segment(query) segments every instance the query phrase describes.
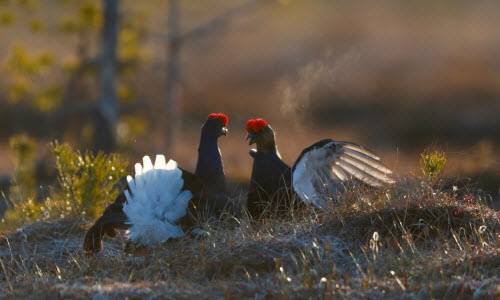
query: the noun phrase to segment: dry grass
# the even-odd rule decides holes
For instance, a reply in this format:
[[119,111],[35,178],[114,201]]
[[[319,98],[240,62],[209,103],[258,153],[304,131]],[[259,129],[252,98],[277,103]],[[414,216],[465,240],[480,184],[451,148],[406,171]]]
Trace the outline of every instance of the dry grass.
[[238,227],[230,226],[217,229],[205,227],[207,234],[179,239],[145,253],[123,254],[125,238],[105,239],[105,251],[91,258],[86,257],[81,248],[82,237],[89,223],[81,220],[62,220],[36,223],[2,236],[0,242],[1,268],[1,292],[4,297],[70,297],[84,298],[104,295],[113,298],[131,297],[198,298],[340,298],[344,297],[367,298],[387,297],[392,298],[469,298],[473,296],[499,297],[500,284],[498,269],[500,262],[500,230],[498,213],[487,208],[481,194],[472,195],[466,191],[447,192],[425,188],[415,179],[401,180],[392,191],[376,191],[357,188],[346,193],[343,204],[323,213],[311,208],[294,212],[293,216],[285,220],[270,219],[255,223],[243,219]]

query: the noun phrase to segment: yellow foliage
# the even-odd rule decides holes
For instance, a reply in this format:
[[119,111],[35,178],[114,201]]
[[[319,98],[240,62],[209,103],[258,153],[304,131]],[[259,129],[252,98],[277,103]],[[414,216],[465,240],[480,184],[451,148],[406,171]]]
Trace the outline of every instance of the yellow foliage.
[[130,133],[136,135],[142,134],[148,130],[148,123],[147,121],[140,117],[127,116],[120,119],[126,123],[128,128],[129,128]]
[[1,224],[4,226],[0,226],[1,229],[8,228],[16,228],[20,226],[38,221],[47,219],[50,215],[42,202],[38,203],[30,199],[30,200],[17,204],[13,208],[9,209],[5,212],[4,219],[5,224]]
[[125,28],[121,30],[119,37],[119,58],[124,61],[128,61],[133,60],[140,58],[141,54],[140,49],[138,46],[138,39],[137,32],[129,28]]
[[16,0],[16,3],[23,7],[24,8],[30,10],[34,10],[38,8],[38,3],[36,1],[32,0]]
[[61,31],[68,33],[73,33],[78,32],[78,24],[71,18],[67,18],[69,19],[63,19],[60,24],[60,27]]
[[84,215],[94,218],[101,214],[107,205],[115,199],[118,193],[115,186],[125,174],[126,162],[121,161],[120,157],[116,154],[107,155],[101,152],[95,155],[90,151],[83,153],[79,151],[73,151],[69,145],[61,145],[56,142],[51,144],[50,149],[56,157],[56,167],[59,173],[58,179],[60,187],[52,190],[50,201],[54,203],[53,207],[59,209],[58,214],[63,215],[79,216]]
[[9,199],[13,206],[7,210],[4,217],[5,221],[0,228],[15,227],[38,220],[43,217],[43,212],[42,205],[35,202],[36,188],[36,182],[34,177],[35,169],[35,164],[36,142],[26,134],[12,136],[9,140],[9,144],[13,162],[14,168],[12,175],[12,186],[9,191]]
[[13,13],[9,11],[4,11],[0,13],[0,24],[3,25],[10,25],[14,23],[16,19],[16,15]]
[[41,77],[53,69],[55,59],[52,53],[48,52],[42,52],[31,56],[24,45],[17,45],[12,48],[10,57],[4,63],[5,70],[12,73],[10,83],[8,87],[8,97],[9,101],[16,103],[22,100],[28,100],[33,101],[35,108],[42,112],[54,111],[60,103],[61,93],[61,88],[59,84],[53,84],[44,82]]
[[30,55],[26,49],[25,45],[16,45],[12,48],[11,55],[7,60],[6,63],[7,70],[16,73],[20,74],[33,75],[39,75],[47,71],[52,66],[54,62],[54,58],[52,54],[48,52],[43,52],[38,55]]
[[62,21],[60,25],[61,31],[72,34],[75,33],[89,33],[101,27],[103,18],[101,10],[99,5],[99,1],[93,0],[88,0],[81,3],[76,10],[76,16],[67,18]]
[[36,62],[40,67],[42,69],[47,69],[52,66],[54,62],[54,58],[52,54],[48,52],[43,52],[36,58]]
[[14,205],[8,209],[5,215],[4,220],[0,225],[0,229],[15,228],[21,225],[37,221],[68,216],[78,217],[85,215],[94,218],[101,214],[105,207],[116,198],[118,192],[115,186],[125,175],[126,162],[121,161],[119,156],[115,154],[108,155],[100,152],[95,155],[90,151],[83,153],[79,151],[73,151],[69,145],[60,145],[57,141],[51,144],[50,148],[56,157],[56,167],[58,171],[59,186],[51,189],[51,196],[41,201],[36,201],[35,196],[36,183],[34,179],[34,157],[36,146],[35,142],[24,134],[11,138],[10,143],[15,167],[14,176],[14,184],[9,194],[10,202]]
[[436,179],[446,162],[446,156],[444,152],[438,150],[434,150],[426,149],[421,155],[421,161],[422,169],[424,174],[431,183]]
[[118,43],[118,58],[124,65],[128,67],[121,71],[129,71],[130,67],[139,63],[147,59],[147,53],[145,49],[141,45],[141,37],[144,36],[144,32],[145,30],[143,26],[146,15],[138,11],[135,15],[128,19],[126,23],[122,27],[119,34]]
[[89,29],[94,28],[100,28],[102,21],[102,16],[98,1],[93,1],[89,0],[83,2],[78,9],[78,17],[81,23],[81,25]]
[[36,142],[31,138],[25,134],[13,136],[9,139],[9,145],[10,149],[13,154],[14,163],[15,167],[21,167],[25,161],[30,161],[34,159],[34,153],[36,146]]
[[58,85],[50,85],[45,89],[37,95],[35,97],[35,105],[39,111],[44,112],[49,112],[55,110],[59,106],[62,92],[62,88]]
[[15,77],[14,77],[11,84],[8,88],[8,100],[14,103],[18,102],[19,101],[28,97],[32,86],[32,84],[30,80],[24,76],[17,76]]
[[132,140],[134,136],[139,136],[148,130],[148,121],[141,117],[133,116],[125,116],[120,118],[120,121],[117,127],[117,135],[119,142],[123,146],[127,145]]
[[29,26],[31,31],[34,32],[42,32],[44,29],[45,28],[44,25],[40,19],[31,19],[29,22]]
[[71,73],[78,69],[80,65],[80,63],[76,57],[72,56],[65,57],[62,63],[63,70],[66,72]]
[[131,100],[134,98],[134,94],[132,90],[129,86],[130,85],[123,84],[119,84],[117,90],[117,95],[118,99],[122,102],[126,102]]

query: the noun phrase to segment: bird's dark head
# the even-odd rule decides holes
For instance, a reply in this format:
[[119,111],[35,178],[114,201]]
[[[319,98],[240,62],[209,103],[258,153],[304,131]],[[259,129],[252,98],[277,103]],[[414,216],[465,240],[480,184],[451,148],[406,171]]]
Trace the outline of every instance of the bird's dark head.
[[226,135],[228,131],[227,127],[228,121],[228,117],[224,114],[220,113],[218,114],[212,113],[207,116],[207,120],[205,122],[202,127],[202,133],[208,136],[217,138],[223,135],[225,136]]
[[247,135],[247,140],[249,140],[249,145],[256,144],[257,146],[257,150],[260,151],[271,150],[275,149],[275,135],[273,129],[269,126],[265,120],[261,119],[254,119],[248,121],[246,125]]

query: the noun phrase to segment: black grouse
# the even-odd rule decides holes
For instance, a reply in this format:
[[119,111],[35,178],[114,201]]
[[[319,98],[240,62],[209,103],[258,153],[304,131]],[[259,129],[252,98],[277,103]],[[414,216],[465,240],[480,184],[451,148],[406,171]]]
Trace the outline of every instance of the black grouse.
[[197,220],[209,221],[210,218],[218,219],[224,211],[235,212],[232,204],[226,193],[226,183],[222,160],[218,144],[219,137],[227,133],[228,118],[223,114],[209,114],[201,130],[201,136],[198,151],[198,160],[194,174],[177,167],[177,163],[171,159],[167,164],[163,155],[157,155],[154,165],[148,156],[143,157],[143,165],[135,164],[135,178],[128,176],[128,183],[124,191],[116,198],[115,202],[107,207],[103,214],[87,232],[84,239],[84,250],[88,253],[99,252],[102,248],[102,241],[104,234],[113,237],[117,234],[117,229],[128,229],[130,241],[138,245],[151,245],[164,242],[170,238],[183,236],[183,229],[188,229],[195,225]]
[[385,184],[391,184],[395,181],[388,176],[393,172],[380,163],[377,156],[363,147],[349,142],[337,142],[330,139],[324,139],[304,149],[292,167],[283,162],[277,149],[273,129],[262,119],[256,119],[247,121],[246,129],[248,134],[249,145],[256,144],[258,148],[250,150],[250,154],[254,159],[249,190],[247,200],[247,208],[250,215],[256,219],[269,216],[269,212],[283,213],[298,205],[311,204],[321,208],[326,206],[330,200],[337,200],[345,189],[345,184],[350,180],[354,179],[374,187],[381,187]]

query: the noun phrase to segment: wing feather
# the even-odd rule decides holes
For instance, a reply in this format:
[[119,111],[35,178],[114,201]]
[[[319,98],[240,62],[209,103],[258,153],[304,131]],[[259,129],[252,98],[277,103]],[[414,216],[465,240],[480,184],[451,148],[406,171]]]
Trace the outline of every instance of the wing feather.
[[335,144],[344,148],[351,149],[358,152],[365,154],[367,156],[371,157],[371,158],[376,160],[380,160],[380,158],[372,152],[361,146],[354,143],[348,142],[336,142]]
[[343,170],[339,166],[335,165],[331,166],[332,171],[335,175],[338,178],[342,181],[344,182],[348,180],[348,177]]
[[381,172],[377,169],[372,166],[366,164],[362,162],[347,156],[340,156],[340,160],[342,160],[346,162],[360,170],[362,172],[364,172],[381,181],[388,183],[394,183],[394,180],[390,178],[385,174]]
[[351,175],[357,179],[375,187],[381,187],[381,184],[376,179],[365,172],[346,162],[341,160],[340,160],[336,162],[336,163]]
[[389,175],[392,171],[379,162],[380,158],[370,151],[359,145],[348,142],[335,142],[331,140],[322,140],[305,149],[300,155],[292,170],[293,176],[293,187],[296,193],[301,197],[304,202],[313,204],[321,208],[327,199],[333,199],[338,200],[339,195],[344,191],[345,184],[354,179],[375,187],[381,187],[385,184],[392,184],[395,182]]
[[354,158],[377,169],[382,172],[388,174],[392,174],[392,171],[373,158],[362,153],[348,148],[342,148],[341,153]]

